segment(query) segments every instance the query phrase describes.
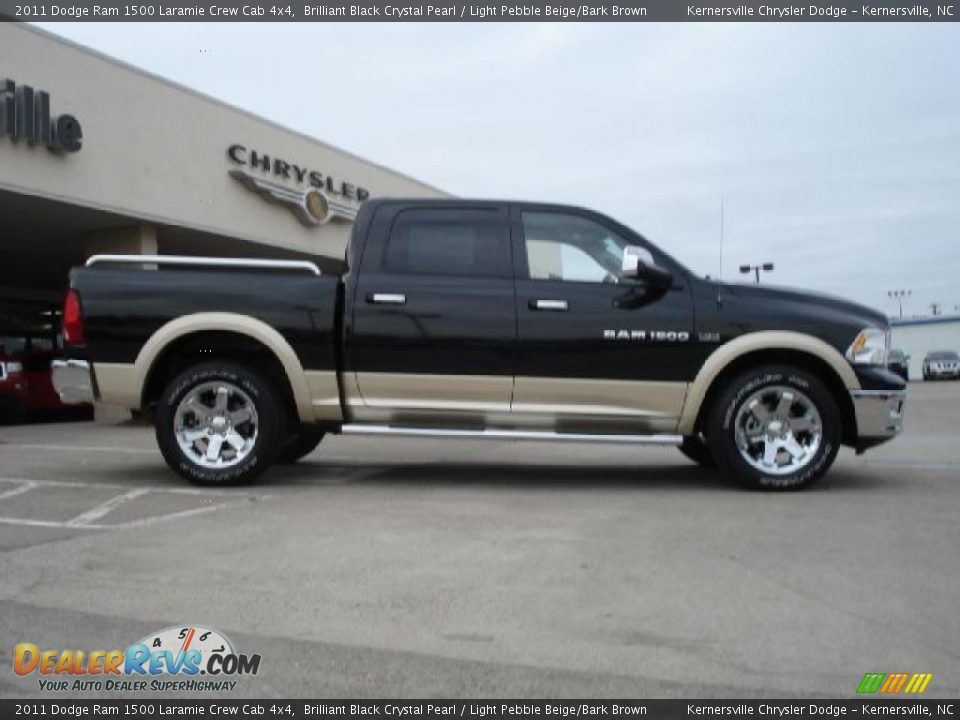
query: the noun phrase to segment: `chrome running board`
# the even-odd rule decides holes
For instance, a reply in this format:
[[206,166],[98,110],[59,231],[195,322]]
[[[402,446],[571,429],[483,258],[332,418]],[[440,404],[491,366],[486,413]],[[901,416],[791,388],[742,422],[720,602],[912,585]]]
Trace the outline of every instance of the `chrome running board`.
[[393,436],[474,439],[503,440],[557,441],[657,445],[681,445],[682,436],[661,434],[641,435],[566,433],[555,432],[500,429],[472,430],[400,427],[381,425],[348,424],[341,427],[342,435],[354,435]]

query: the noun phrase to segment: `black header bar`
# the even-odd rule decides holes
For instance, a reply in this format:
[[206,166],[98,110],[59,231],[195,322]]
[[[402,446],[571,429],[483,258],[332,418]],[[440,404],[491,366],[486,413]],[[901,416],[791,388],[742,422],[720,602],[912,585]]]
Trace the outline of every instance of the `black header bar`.
[[0,19],[45,22],[123,21],[128,22],[188,21],[247,22],[277,21],[350,22],[501,22],[508,21],[587,22],[951,22],[960,18],[960,0],[861,0],[840,0],[807,2],[783,0],[729,2],[705,0],[623,0],[619,2],[604,0],[557,0],[553,2],[524,0],[509,2],[418,2],[414,0],[357,0],[349,2],[315,0],[264,2],[253,0],[167,0],[163,2],[110,0],[64,0],[60,2],[0,0]]

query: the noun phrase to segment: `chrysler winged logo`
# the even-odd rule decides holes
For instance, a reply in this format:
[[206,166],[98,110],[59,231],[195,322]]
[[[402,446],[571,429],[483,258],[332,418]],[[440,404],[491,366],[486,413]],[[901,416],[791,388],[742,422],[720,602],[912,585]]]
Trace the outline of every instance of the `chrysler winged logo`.
[[256,177],[242,170],[232,169],[229,174],[244,185],[269,201],[289,206],[301,223],[307,226],[318,226],[334,220],[353,221],[357,214],[357,208],[353,205],[332,199],[318,188],[312,187],[306,190],[295,189]]

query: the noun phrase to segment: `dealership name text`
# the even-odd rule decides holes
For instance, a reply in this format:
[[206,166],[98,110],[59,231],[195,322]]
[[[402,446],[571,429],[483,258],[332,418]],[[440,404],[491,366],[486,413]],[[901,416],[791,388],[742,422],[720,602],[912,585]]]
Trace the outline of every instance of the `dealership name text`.
[[5,136],[14,141],[25,140],[29,145],[42,144],[57,153],[73,153],[79,151],[82,145],[82,129],[79,122],[72,114],[51,115],[49,94],[44,91],[38,91],[27,85],[17,85],[12,79],[0,80],[0,137]]

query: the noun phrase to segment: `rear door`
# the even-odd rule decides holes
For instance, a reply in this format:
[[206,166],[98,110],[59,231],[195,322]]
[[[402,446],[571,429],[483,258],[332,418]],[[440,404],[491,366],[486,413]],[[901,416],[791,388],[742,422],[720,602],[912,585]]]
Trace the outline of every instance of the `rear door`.
[[[519,337],[517,366],[512,409],[518,421],[525,415],[563,430],[590,432],[617,431],[673,432],[681,412],[690,372],[693,313],[689,284],[682,268],[633,233],[596,213],[550,206],[514,205],[512,211]],[[635,245],[651,252],[655,263],[675,273],[674,287],[662,293],[653,292],[640,281],[622,277],[623,249]]]
[[354,420],[421,424],[440,419],[448,426],[458,421],[465,427],[484,427],[491,414],[509,412],[517,332],[507,205],[494,203],[468,203],[458,206],[425,203],[382,206],[373,221],[354,288],[351,321],[345,329],[348,369],[346,400]]

